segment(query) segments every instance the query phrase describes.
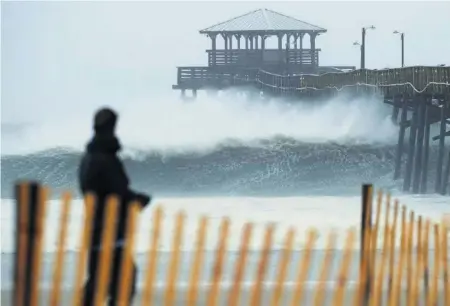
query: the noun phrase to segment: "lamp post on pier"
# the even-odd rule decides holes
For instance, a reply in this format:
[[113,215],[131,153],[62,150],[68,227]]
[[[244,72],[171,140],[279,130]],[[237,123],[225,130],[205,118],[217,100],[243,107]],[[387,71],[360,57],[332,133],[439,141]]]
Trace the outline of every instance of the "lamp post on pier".
[[370,29],[373,30],[375,29],[375,27],[374,25],[370,25],[372,26],[364,27],[362,29],[362,34],[361,51],[361,69],[365,69],[365,42],[366,30]]
[[392,33],[395,34],[399,34],[401,38],[401,67],[404,67],[404,33],[402,32],[400,32],[396,30]]

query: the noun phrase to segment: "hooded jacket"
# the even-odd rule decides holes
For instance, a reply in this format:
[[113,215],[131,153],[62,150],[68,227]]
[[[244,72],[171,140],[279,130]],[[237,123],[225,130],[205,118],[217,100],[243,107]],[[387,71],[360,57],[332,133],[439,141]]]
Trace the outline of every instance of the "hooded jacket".
[[94,193],[96,197],[95,209],[93,218],[91,247],[100,247],[105,212],[106,200],[109,195],[117,195],[120,199],[120,205],[117,217],[117,228],[116,243],[120,244],[125,237],[126,225],[128,214],[128,205],[131,201],[138,200],[144,207],[150,201],[150,197],[130,190],[129,185],[129,179],[127,175],[122,162],[117,155],[121,148],[120,142],[114,134],[114,131],[117,119],[117,115],[111,109],[102,109],[96,115],[94,119],[94,126],[95,134],[86,147],[86,151],[81,160],[78,175],[80,188],[83,194],[90,192]]

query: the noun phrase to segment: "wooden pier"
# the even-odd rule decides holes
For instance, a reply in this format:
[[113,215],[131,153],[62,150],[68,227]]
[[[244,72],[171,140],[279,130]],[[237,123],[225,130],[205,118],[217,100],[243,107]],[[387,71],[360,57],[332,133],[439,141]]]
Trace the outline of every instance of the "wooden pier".
[[[349,66],[319,66],[319,50],[315,46],[315,38],[319,35],[325,33],[324,29],[269,10],[262,9],[249,13],[200,31],[212,39],[212,48],[208,51],[208,67],[178,67],[177,84],[173,85],[173,89],[181,90],[184,98],[186,90],[192,90],[194,98],[197,94],[197,90],[220,90],[233,87],[252,87],[265,96],[279,96],[292,99],[326,99],[341,93],[356,95],[377,95],[386,103],[393,106],[392,121],[399,125],[399,133],[394,173],[394,179],[403,178],[403,190],[415,193],[426,193],[431,191],[445,195],[450,192],[450,149],[445,146],[445,137],[450,135],[446,125],[450,125],[450,67],[441,66],[431,67],[418,66],[379,70],[359,69]],[[438,150],[434,188],[430,190],[428,182],[430,143],[437,142]],[[278,49],[265,49],[265,38],[274,35],[278,37]],[[216,39],[220,35],[225,41],[225,50],[216,49]],[[303,39],[306,34],[310,37],[310,49],[303,49]],[[430,135],[431,125],[439,124],[439,135]],[[245,39],[245,48],[241,49],[241,38]],[[237,43],[237,49],[233,49],[233,37]],[[408,143],[404,143],[407,136]],[[409,134],[405,135],[408,128]]]
[[[192,90],[194,97],[198,89],[222,89],[243,84],[236,80],[250,74],[255,74],[260,68],[272,73],[285,74],[316,73],[336,71],[336,69],[347,69],[354,70],[354,66],[332,67],[319,65],[320,59],[319,54],[321,50],[316,47],[316,36],[326,33],[327,29],[266,9],[259,9],[212,26],[200,31],[200,33],[208,36],[211,40],[211,49],[206,50],[208,66],[202,67],[178,67],[177,84],[173,85],[173,89],[181,90],[183,97],[186,90]],[[266,47],[266,39],[270,37],[277,37],[277,48],[271,49]],[[223,39],[225,49],[217,49],[217,39]],[[309,36],[309,48],[304,48],[303,42]]]

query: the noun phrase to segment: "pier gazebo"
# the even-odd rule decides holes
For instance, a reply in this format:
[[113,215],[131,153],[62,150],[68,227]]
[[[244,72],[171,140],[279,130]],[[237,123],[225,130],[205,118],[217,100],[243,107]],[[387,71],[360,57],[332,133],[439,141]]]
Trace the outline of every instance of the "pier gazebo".
[[[205,34],[211,38],[212,44],[211,50],[207,50],[209,66],[227,66],[232,65],[263,68],[276,72],[284,72],[288,66],[294,72],[306,71],[313,72],[317,68],[319,61],[318,53],[321,49],[316,49],[315,44],[316,37],[321,33],[325,33],[326,29],[290,17],[267,9],[259,9],[221,23],[212,26],[200,31],[201,34]],[[278,49],[267,49],[265,45],[266,39],[272,36],[278,37]],[[303,39],[306,33],[310,37],[310,49],[303,49]],[[215,47],[218,36],[224,40],[224,50],[219,50]],[[241,49],[242,40],[244,44]],[[235,40],[236,45],[232,44]]]
[[[316,40],[317,36],[327,31],[326,29],[268,9],[259,9],[203,29],[200,33],[208,36],[211,40],[211,48],[206,51],[208,55],[208,67],[178,67],[177,85],[173,85],[173,89],[181,89],[183,93],[187,89],[192,90],[195,97],[197,89],[208,88],[214,88],[218,89],[234,85],[241,85],[236,83],[236,76],[247,76],[261,69],[276,74],[285,74],[317,73],[329,71],[335,68],[354,69],[354,67],[319,67],[319,55],[320,49],[316,48]],[[266,48],[266,40],[270,37],[277,37],[277,48]],[[302,47],[305,37],[309,37],[309,48]],[[217,49],[217,43],[219,39],[223,40],[224,49]]]

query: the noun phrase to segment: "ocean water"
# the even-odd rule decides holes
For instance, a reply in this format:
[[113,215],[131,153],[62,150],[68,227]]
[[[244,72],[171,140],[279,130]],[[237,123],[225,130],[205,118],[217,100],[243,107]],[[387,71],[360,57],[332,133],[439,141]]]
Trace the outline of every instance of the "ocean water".
[[[245,281],[250,282],[254,276],[265,225],[275,221],[276,232],[267,282],[273,281],[277,270],[276,262],[284,248],[284,235],[291,226],[297,231],[291,263],[295,266],[302,253],[308,228],[314,227],[319,231],[309,281],[316,282],[329,231],[338,232],[334,270],[329,277],[330,283],[335,280],[346,232],[350,228],[358,228],[360,220],[360,191],[362,183],[374,183],[375,187],[389,191],[411,210],[438,222],[450,209],[450,198],[431,194],[415,196],[400,193],[401,181],[392,181],[397,129],[390,121],[391,109],[375,98],[351,98],[343,96],[319,103],[272,100],[250,100],[244,95],[231,91],[212,99],[202,95],[195,102],[184,102],[171,95],[141,99],[125,104],[113,104],[120,112],[118,131],[124,146],[123,157],[134,188],[151,193],[154,197],[153,203],[141,214],[137,242],[137,262],[141,269],[140,282],[145,268],[152,225],[152,213],[158,205],[164,209],[163,235],[159,247],[160,259],[157,282],[164,284],[172,243],[174,216],[178,211],[184,211],[187,217],[182,247],[183,252],[180,277],[180,287],[188,280],[190,262],[195,245],[198,220],[203,214],[210,217],[206,249],[206,263],[203,280],[208,281],[222,218],[227,217],[232,221],[223,283],[231,281],[234,260],[238,251],[242,226],[247,222],[255,223]],[[11,190],[16,179],[37,179],[52,188],[52,199],[49,203],[44,242],[44,267],[41,286],[49,286],[51,279],[51,267],[57,240],[60,212],[59,196],[62,190],[71,190],[75,199],[71,205],[64,285],[70,287],[73,277],[73,264],[77,251],[83,216],[83,205],[77,190],[76,171],[81,152],[91,133],[91,115],[100,104],[85,105],[70,115],[61,112],[25,114],[20,118],[2,118],[1,193],[1,263],[2,289],[11,287],[15,209]],[[430,170],[429,191],[433,186],[436,149],[433,145],[430,152]],[[351,280],[355,280],[359,245],[355,242]],[[294,267],[289,273],[286,282],[295,281]]]

